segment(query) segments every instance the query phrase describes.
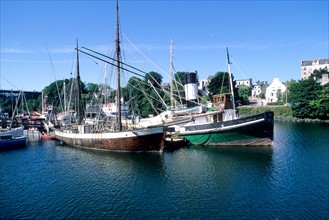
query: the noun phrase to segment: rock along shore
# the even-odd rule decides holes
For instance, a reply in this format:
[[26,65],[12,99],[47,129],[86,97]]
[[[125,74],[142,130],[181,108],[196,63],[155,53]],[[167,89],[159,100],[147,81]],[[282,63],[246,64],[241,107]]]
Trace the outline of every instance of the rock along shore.
[[300,122],[315,123],[329,123],[329,120],[312,119],[306,118],[305,119],[297,118],[293,117],[295,118],[277,118],[273,119],[276,121],[291,122]]

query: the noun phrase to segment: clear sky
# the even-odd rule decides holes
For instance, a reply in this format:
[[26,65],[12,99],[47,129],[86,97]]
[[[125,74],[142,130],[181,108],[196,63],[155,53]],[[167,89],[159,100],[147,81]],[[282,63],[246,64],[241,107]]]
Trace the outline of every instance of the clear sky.
[[[328,0],[314,1],[227,1],[219,0],[205,1],[201,0],[161,1],[120,0],[119,4],[122,48],[124,61],[147,72],[154,71],[162,74],[164,83],[169,81],[170,39],[173,39],[173,62],[176,71],[198,71],[199,79],[203,79],[220,71],[227,71],[226,47],[228,47],[233,60],[232,69],[235,79],[252,78],[253,82],[258,80],[271,82],[274,77],[279,77],[281,81],[293,79],[300,80],[300,60],[319,58],[329,58],[328,39],[328,15],[329,11]],[[76,39],[78,37],[80,45],[112,56],[115,37],[115,1],[62,0],[54,1],[27,1],[1,0],[1,89],[23,89],[27,91],[40,91],[54,81],[70,78],[75,68],[74,62]],[[80,53],[80,70],[82,82],[103,83],[104,64]]]

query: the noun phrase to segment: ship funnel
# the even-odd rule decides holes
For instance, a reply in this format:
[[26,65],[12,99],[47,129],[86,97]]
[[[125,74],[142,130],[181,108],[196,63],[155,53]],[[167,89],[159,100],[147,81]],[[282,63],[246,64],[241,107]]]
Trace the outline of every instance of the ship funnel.
[[185,98],[187,103],[187,107],[192,107],[197,105],[198,97],[198,84],[197,86],[198,81],[197,72],[188,72],[190,73],[186,73],[184,78],[184,82]]

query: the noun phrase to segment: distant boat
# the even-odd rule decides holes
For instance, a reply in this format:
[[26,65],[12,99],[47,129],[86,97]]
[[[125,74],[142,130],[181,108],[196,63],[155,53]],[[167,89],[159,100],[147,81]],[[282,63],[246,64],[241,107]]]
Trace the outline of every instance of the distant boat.
[[[13,116],[12,118],[9,124],[8,121],[8,114],[2,114],[2,112],[0,112],[0,119],[1,123],[0,130],[0,150],[17,148],[26,146],[27,137],[23,133],[24,127],[20,126],[13,128],[12,124],[13,124]],[[13,114],[14,116],[15,111],[14,110]]]
[[23,135],[17,136],[8,133],[6,134],[1,134],[0,137],[0,150],[8,149],[12,149],[17,148],[24,147],[26,146],[27,136]]
[[11,135],[11,136],[15,137],[22,136],[23,134],[23,127],[11,128],[7,128],[7,127],[5,128],[1,128],[0,131],[0,137],[3,136]]
[[[165,135],[165,129],[163,125],[149,127],[145,128],[124,130],[122,127],[121,116],[121,103],[120,80],[121,61],[119,33],[118,4],[118,0],[117,2],[116,43],[116,62],[115,66],[117,67],[117,85],[118,85],[116,97],[117,103],[116,103],[117,117],[114,118],[110,124],[105,121],[97,121],[97,125],[91,125],[83,122],[83,111],[80,104],[77,105],[77,122],[78,123],[63,127],[59,130],[55,130],[55,134],[57,139],[67,144],[72,146],[96,149],[119,151],[161,151],[163,150]],[[78,54],[79,50],[77,44],[77,95],[76,100],[81,100],[80,78],[79,69],[79,59]]]
[[44,140],[42,141],[47,140],[56,140],[56,136],[54,132],[49,132],[45,133],[42,133],[41,136],[41,140]]

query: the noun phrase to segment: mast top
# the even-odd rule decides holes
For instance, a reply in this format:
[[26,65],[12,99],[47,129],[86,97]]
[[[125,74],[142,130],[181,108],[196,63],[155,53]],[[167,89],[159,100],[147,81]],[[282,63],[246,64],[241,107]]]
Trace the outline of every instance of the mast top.
[[228,47],[226,47],[227,52],[227,56],[228,64],[232,64],[230,61],[228,49]]

